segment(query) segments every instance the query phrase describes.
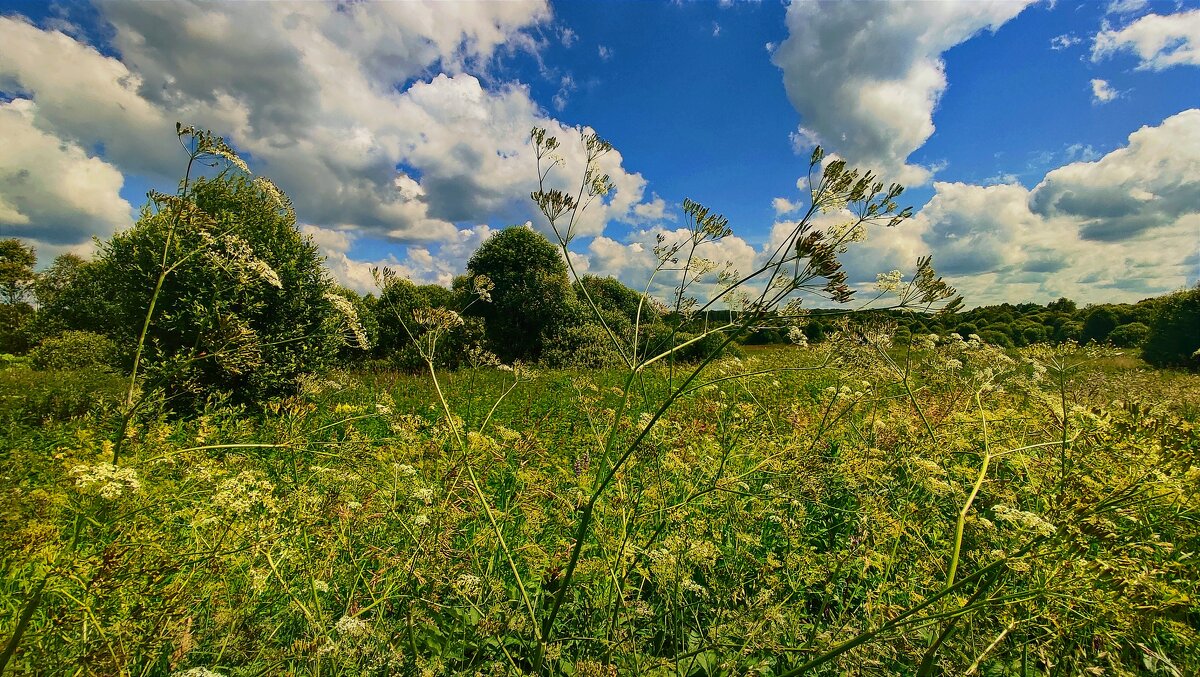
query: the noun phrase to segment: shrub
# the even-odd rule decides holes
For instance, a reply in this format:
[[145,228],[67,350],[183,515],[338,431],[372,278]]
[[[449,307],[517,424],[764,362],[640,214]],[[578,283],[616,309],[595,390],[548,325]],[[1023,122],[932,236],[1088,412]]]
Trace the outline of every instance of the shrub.
[[1140,322],[1132,322],[1117,327],[1109,334],[1108,339],[1114,346],[1123,348],[1140,347],[1145,341],[1149,335],[1150,331],[1150,327]]
[[994,330],[981,330],[978,334],[983,341],[989,344],[1006,348],[1011,348],[1015,346],[1009,335],[1003,332]]
[[112,370],[116,363],[117,357],[116,345],[107,336],[87,331],[67,331],[58,336],[45,339],[30,353],[32,367],[39,370],[73,370],[93,368],[104,370]]
[[1092,310],[1087,316],[1083,324],[1082,341],[1086,342],[1091,341],[1102,342],[1106,340],[1108,336],[1118,325],[1119,319],[1116,313],[1111,307],[1102,306]]
[[29,329],[34,313],[32,307],[25,303],[16,304],[0,304],[0,352],[9,353],[24,354],[29,350],[31,342]]
[[1200,367],[1200,356],[1196,355],[1200,348],[1200,285],[1189,290],[1177,292],[1160,300],[1156,314],[1143,348],[1143,358],[1152,365],[1160,367],[1175,366],[1194,368]]
[[254,403],[296,392],[300,375],[330,366],[345,340],[345,322],[333,299],[334,288],[315,246],[297,231],[294,213],[272,188],[260,182],[224,174],[214,179],[200,179],[186,189],[185,198],[159,197],[156,212],[146,207],[136,225],[102,245],[99,260],[101,289],[112,302],[111,335],[123,346],[136,346],[164,260],[173,268],[163,278],[146,339],[144,359],[145,375],[166,389],[177,407],[189,408],[212,396],[228,393],[236,403]]
[[556,333],[543,352],[542,361],[547,367],[558,368],[573,367],[587,369],[604,368],[620,364],[621,360],[608,334],[599,323],[587,323],[565,327]]
[[[690,343],[698,334],[680,331],[673,331],[671,327],[664,324],[656,326],[643,333],[643,347],[639,349],[649,358],[668,350],[672,346],[678,347],[674,354],[674,361],[688,363],[701,361],[718,349],[726,341],[727,335],[719,331],[713,331],[700,340]],[[721,355],[739,357],[745,355],[735,343],[730,343]]]

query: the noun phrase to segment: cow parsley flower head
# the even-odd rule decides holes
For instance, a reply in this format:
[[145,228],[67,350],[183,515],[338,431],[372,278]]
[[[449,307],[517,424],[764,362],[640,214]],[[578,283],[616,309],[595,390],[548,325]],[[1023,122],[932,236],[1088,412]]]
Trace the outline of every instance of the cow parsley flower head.
[[347,329],[354,340],[353,344],[347,339],[347,344],[354,345],[364,350],[369,349],[369,342],[354,305],[345,297],[333,292],[328,292],[323,296],[340,314]]
[[336,632],[342,637],[358,639],[366,636],[370,631],[370,625],[365,621],[354,616],[344,615],[337,622],[335,626]]
[[131,468],[119,468],[110,463],[105,462],[95,465],[77,465],[70,471],[76,478],[75,484],[85,493],[96,495],[107,500],[115,500],[127,491],[134,492],[141,488],[136,471]]
[[899,290],[902,282],[903,277],[901,271],[897,270],[893,270],[887,273],[881,273],[877,274],[877,278],[876,289],[882,292],[889,292]]

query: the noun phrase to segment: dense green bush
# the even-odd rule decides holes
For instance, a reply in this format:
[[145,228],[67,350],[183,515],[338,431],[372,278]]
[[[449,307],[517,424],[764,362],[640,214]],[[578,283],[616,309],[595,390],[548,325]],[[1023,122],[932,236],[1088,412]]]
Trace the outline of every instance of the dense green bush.
[[31,345],[30,330],[31,321],[34,316],[32,307],[25,303],[16,304],[0,304],[0,352],[6,353],[23,354],[28,351]]
[[982,340],[989,344],[1006,348],[1010,348],[1014,347],[1014,342],[1007,333],[1001,331],[991,330],[983,330],[977,333]]
[[1100,342],[1107,340],[1109,333],[1119,325],[1119,319],[1116,313],[1111,307],[1101,306],[1092,310],[1087,316],[1083,324],[1083,330],[1081,338],[1083,342],[1093,341]]
[[549,367],[556,368],[572,367],[586,369],[611,367],[620,364],[621,359],[608,334],[599,323],[587,323],[568,326],[557,332],[543,352],[542,363]]
[[223,174],[217,178],[196,180],[182,197],[159,197],[156,210],[146,207],[136,225],[101,245],[94,285],[111,304],[106,332],[123,347],[136,346],[164,261],[172,268],[163,278],[145,343],[144,372],[152,383],[163,386],[175,407],[192,407],[213,396],[230,395],[235,402],[254,403],[296,392],[300,375],[329,367],[346,339],[347,320],[335,305],[334,287],[314,244],[297,231],[294,213],[273,187],[244,177]]
[[1146,325],[1139,322],[1132,322],[1117,327],[1109,334],[1108,339],[1114,346],[1123,348],[1140,347],[1145,341],[1149,335],[1151,329]]
[[1177,292],[1159,300],[1156,314],[1143,348],[1143,358],[1152,365],[1161,367],[1166,366],[1188,367],[1193,369],[1200,368],[1200,319],[1200,286],[1188,290]]
[[468,261],[467,268],[469,277],[486,276],[494,284],[490,302],[472,304],[467,312],[485,320],[489,348],[506,362],[516,360],[537,361],[548,346],[547,341],[567,321],[575,295],[569,283],[567,268],[559,249],[542,235],[526,227],[511,227],[498,232],[485,241]]
[[[642,346],[639,350],[649,357],[665,352],[672,347],[677,347],[673,356],[674,361],[689,363],[700,362],[718,350],[729,336],[718,331],[711,332],[699,340],[693,341],[700,334],[674,330],[669,325],[663,324],[651,328],[641,336]],[[736,343],[731,343],[722,352],[723,356],[740,357],[744,354]]]
[[107,336],[93,332],[72,330],[64,332],[61,335],[44,339],[30,354],[32,367],[41,370],[74,370],[94,368],[111,371],[117,362],[117,347]]

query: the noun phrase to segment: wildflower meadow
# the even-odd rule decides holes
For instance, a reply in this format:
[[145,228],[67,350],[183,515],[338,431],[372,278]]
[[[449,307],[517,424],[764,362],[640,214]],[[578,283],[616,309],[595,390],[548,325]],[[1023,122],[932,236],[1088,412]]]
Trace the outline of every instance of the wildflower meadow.
[[[612,147],[591,133],[564,140],[533,129],[539,187],[531,197],[552,228],[551,239],[521,226],[500,232],[482,245],[453,289],[420,287],[382,266],[369,296],[336,287],[299,231],[289,198],[210,132],[179,126],[186,164],[177,192],[153,193],[136,226],[103,244],[95,262],[61,261],[61,276],[41,279],[39,309],[23,322],[28,348],[6,356],[0,371],[0,673],[95,675],[691,675],[1188,675],[1200,673],[1200,388],[1186,326],[1195,320],[1195,290],[1163,298],[1134,334],[1148,352],[1077,334],[1007,344],[967,330],[959,295],[923,256],[908,271],[883,272],[872,290],[853,289],[838,254],[912,216],[899,202],[903,191],[816,149],[809,165],[810,203],[779,248],[756,270],[735,270],[704,257],[732,231],[726,218],[693,201],[682,205],[686,237],[657,242],[653,275],[642,290],[584,275],[568,252],[588,208],[612,189],[598,162]],[[561,149],[579,143],[586,161],[564,190]],[[827,213],[851,215],[836,227],[816,225]],[[670,281],[670,298],[650,293],[654,279]]]

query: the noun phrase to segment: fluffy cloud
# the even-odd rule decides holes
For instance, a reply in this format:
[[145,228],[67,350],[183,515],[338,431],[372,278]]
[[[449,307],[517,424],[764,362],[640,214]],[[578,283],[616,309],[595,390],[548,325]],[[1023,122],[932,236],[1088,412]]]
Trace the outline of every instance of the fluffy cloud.
[[[632,233],[623,243],[605,236],[593,237],[585,252],[579,252],[577,260],[583,261],[588,272],[595,275],[615,277],[631,288],[642,290],[653,280],[648,292],[662,299],[672,299],[675,286],[679,284],[682,275],[678,271],[666,270],[655,274],[658,263],[654,250],[660,235],[667,245],[685,240],[690,236],[687,228],[671,229],[655,227]],[[717,273],[728,265],[745,274],[752,272],[760,254],[745,240],[735,235],[716,242],[706,242],[697,248],[695,255],[713,261],[719,267],[702,278],[699,284],[689,288],[689,295],[706,300],[715,287]]]
[[788,97],[803,119],[799,137],[809,142],[822,143],[856,166],[874,166],[886,179],[912,185],[926,183],[932,174],[929,168],[907,164],[907,158],[934,133],[933,112],[947,85],[941,54],[985,29],[996,30],[1026,7],[1031,0],[953,3],[819,2],[812,0],[797,0],[788,7],[786,18],[789,36],[773,53],[772,60],[782,69]]
[[44,31],[18,18],[0,17],[0,43],[6,46],[0,53],[0,90],[19,93],[37,103],[31,123],[44,132],[86,148],[103,146],[107,160],[126,171],[158,175],[174,173],[179,163],[179,146],[171,136],[174,120],[169,120],[164,111],[141,96],[142,79],[122,63],[59,31]]
[[385,257],[368,260],[356,258],[354,249],[361,236],[356,231],[335,229],[306,224],[301,227],[302,232],[311,239],[326,258],[326,266],[340,284],[361,293],[378,292],[371,270],[376,267],[389,267],[401,276],[420,284],[438,284],[449,288],[454,277],[462,273],[470,256],[494,231],[486,224],[455,230],[452,236],[436,245],[410,245],[404,248],[402,254],[394,250]]
[[847,257],[847,267],[857,272],[854,280],[869,280],[871,272],[910,265],[915,253],[933,253],[935,267],[966,294],[969,304],[986,304],[1022,298],[1042,302],[1063,295],[1085,301],[1131,301],[1178,288],[1195,279],[1195,256],[1200,224],[1200,110],[1189,110],[1130,134],[1128,145],[1091,162],[1076,162],[1050,171],[1032,191],[1016,183],[985,185],[935,182],[935,195],[895,237],[881,238]]
[[1033,212],[1046,217],[1066,216],[1078,221],[1081,237],[1091,240],[1114,241],[1133,239],[1146,231],[1172,226],[1185,215],[1200,213],[1200,109],[1192,109],[1170,117],[1157,127],[1144,127],[1130,135],[1128,145],[1092,162],[1077,162],[1051,171],[1031,193],[1030,204]]
[[0,145],[4,150],[0,155],[0,228],[5,235],[26,238],[33,241],[43,256],[86,241],[94,234],[107,235],[130,218],[131,206],[118,195],[124,180],[121,173],[101,159],[89,156],[81,146],[35,127],[38,107],[30,100],[18,99],[0,105]]
[[1108,82],[1102,79],[1092,79],[1090,82],[1094,104],[1100,104],[1112,101],[1120,96],[1120,92],[1111,87]]
[[1093,61],[1098,61],[1115,53],[1125,51],[1133,52],[1140,58],[1139,69],[1161,70],[1178,65],[1200,66],[1200,8],[1171,15],[1148,14],[1120,29],[1105,28],[1095,36],[1091,57]]
[[[537,49],[531,30],[550,19],[546,2],[361,4],[301,3],[104,3],[99,9],[111,29],[111,44],[119,60],[62,32],[41,29],[19,19],[0,18],[0,87],[34,101],[33,126],[85,149],[100,149],[115,170],[162,180],[178,175],[182,158],[171,132],[177,119],[222,133],[251,160],[252,169],[272,177],[293,199],[301,220],[356,241],[389,241],[413,244],[406,259],[420,264],[419,250],[430,254],[431,270],[415,274],[418,279],[447,278],[436,257],[465,241],[461,223],[532,221],[542,228],[527,195],[537,187],[528,133],[537,124],[560,137],[565,168],[550,179],[554,188],[576,180],[584,157],[575,130],[547,116],[521,84],[492,82],[488,73],[493,55],[502,50]],[[616,189],[604,203],[593,205],[578,232],[597,235],[614,218],[640,223],[662,214],[662,199],[644,200],[646,181],[623,168],[621,153],[613,151],[600,162]],[[81,233],[62,230],[56,238],[78,237]],[[331,263],[348,251],[331,251]],[[346,278],[361,284],[361,273]]]

